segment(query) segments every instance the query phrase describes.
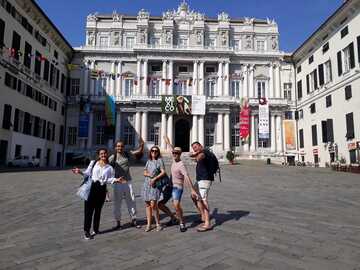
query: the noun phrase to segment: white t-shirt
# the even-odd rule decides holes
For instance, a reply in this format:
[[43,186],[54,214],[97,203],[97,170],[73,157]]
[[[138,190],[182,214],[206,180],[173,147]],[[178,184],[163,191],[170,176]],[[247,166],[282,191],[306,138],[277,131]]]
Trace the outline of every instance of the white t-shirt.
[[108,164],[102,167],[99,164],[99,162],[96,163],[94,167],[93,166],[93,165],[95,161],[91,161],[88,167],[83,173],[84,175],[91,176],[93,182],[99,181],[101,185],[108,184],[113,184],[116,179],[114,170],[112,166]]

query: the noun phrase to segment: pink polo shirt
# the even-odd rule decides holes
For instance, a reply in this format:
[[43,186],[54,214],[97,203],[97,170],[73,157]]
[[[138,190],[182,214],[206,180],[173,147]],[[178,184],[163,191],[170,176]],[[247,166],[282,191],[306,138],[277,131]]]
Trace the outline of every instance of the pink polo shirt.
[[186,178],[188,174],[184,164],[183,161],[178,161],[180,162],[173,161],[172,165],[171,166],[171,170],[172,182],[174,186],[181,188],[183,188],[184,182],[185,176]]

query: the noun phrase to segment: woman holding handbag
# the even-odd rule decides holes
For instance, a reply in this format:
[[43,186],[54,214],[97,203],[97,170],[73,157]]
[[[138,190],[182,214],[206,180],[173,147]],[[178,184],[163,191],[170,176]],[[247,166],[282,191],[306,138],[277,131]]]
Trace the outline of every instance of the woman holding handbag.
[[[89,196],[85,201],[84,214],[84,239],[87,240],[92,239],[94,235],[99,233],[100,220],[102,207],[105,201],[106,193],[106,184],[123,183],[124,179],[120,178],[116,179],[114,169],[108,163],[108,152],[106,148],[102,148],[97,151],[98,159],[91,161],[88,167],[85,171],[81,171],[78,167],[73,169],[73,173],[82,175],[85,177],[90,177],[88,181],[92,181]],[[93,232],[94,233],[90,234],[91,225],[93,222]]]
[[162,227],[159,220],[159,211],[157,203],[159,199],[160,195],[160,189],[156,187],[156,182],[161,180],[162,178],[166,176],[165,167],[163,160],[161,158],[160,150],[158,146],[152,146],[149,153],[148,160],[145,166],[144,173],[145,179],[142,192],[143,198],[145,202],[146,208],[147,225],[145,231],[145,232],[149,232],[151,230],[152,216],[154,211],[155,217],[156,227],[156,231],[161,231]]

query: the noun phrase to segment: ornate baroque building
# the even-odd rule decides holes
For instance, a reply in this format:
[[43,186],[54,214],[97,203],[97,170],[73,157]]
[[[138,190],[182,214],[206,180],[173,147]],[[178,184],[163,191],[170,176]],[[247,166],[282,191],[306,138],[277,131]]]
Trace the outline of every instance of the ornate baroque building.
[[[209,18],[202,14],[190,10],[188,4],[183,1],[177,10],[164,12],[162,16],[151,16],[146,10],[140,10],[137,16],[126,16],[115,12],[109,15],[91,14],[87,17],[86,28],[86,45],[75,49],[67,119],[67,153],[74,153],[87,149],[91,152],[101,145],[108,145],[115,139],[122,139],[129,147],[137,144],[137,139],[140,135],[149,145],[156,144],[165,149],[163,136],[167,135],[173,143],[182,147],[184,151],[189,151],[190,143],[197,140],[220,154],[231,148],[245,157],[277,156],[285,154],[295,155],[291,150],[287,151],[284,136],[283,119],[293,120],[295,107],[294,79],[294,69],[289,56],[279,50],[279,34],[277,24],[272,20],[263,20],[251,18],[231,18],[224,11],[215,18]],[[161,95],[206,96],[206,115],[178,115],[161,113]],[[250,137],[248,141],[242,142],[239,136],[239,111],[242,98],[248,98],[251,110],[250,123]],[[265,97],[269,105],[269,139],[261,139],[258,135],[259,122],[258,111],[260,97]],[[116,103],[116,125],[113,136],[106,128],[104,108],[105,95],[113,96]],[[89,123],[85,134],[77,138],[80,117],[79,102],[86,105]],[[92,77],[94,69],[98,73],[96,79]]]

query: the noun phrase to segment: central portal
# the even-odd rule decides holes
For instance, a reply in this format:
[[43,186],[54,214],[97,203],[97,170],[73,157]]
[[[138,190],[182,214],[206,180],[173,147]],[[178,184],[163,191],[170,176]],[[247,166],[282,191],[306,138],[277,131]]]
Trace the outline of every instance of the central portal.
[[175,127],[175,146],[181,147],[182,151],[185,152],[189,152],[190,144],[190,126],[189,122],[185,119],[180,119],[176,122]]

